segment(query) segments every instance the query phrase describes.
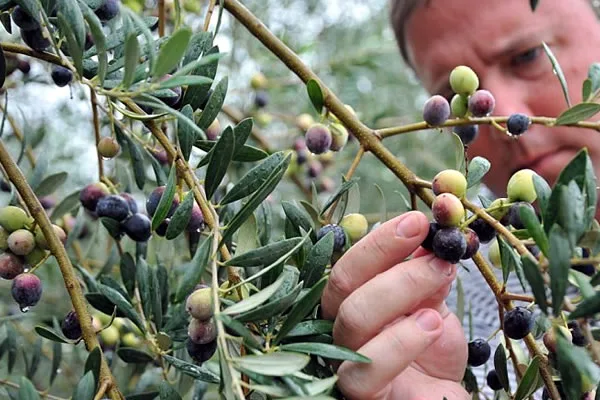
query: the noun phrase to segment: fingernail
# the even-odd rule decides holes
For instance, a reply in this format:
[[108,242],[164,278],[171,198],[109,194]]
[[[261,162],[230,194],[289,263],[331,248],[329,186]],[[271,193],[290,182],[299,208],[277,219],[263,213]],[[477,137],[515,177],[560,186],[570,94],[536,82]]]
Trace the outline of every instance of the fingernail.
[[434,257],[429,261],[429,265],[437,272],[442,274],[446,276],[450,276],[452,273],[453,269],[453,265],[448,262],[436,257]]
[[439,327],[440,323],[440,319],[438,315],[434,311],[430,310],[424,310],[417,316],[416,321],[417,325],[424,331],[435,331]]
[[421,231],[421,227],[418,221],[418,217],[414,214],[410,214],[399,222],[397,226],[396,231],[397,236],[405,238],[411,238],[418,235]]

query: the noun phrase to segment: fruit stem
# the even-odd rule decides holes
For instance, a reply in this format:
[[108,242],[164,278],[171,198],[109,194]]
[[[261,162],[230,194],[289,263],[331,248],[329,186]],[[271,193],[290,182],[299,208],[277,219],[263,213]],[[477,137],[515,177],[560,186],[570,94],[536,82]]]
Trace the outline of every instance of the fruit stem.
[[[66,288],[81,326],[82,334],[87,351],[100,347],[92,325],[92,320],[87,308],[87,304],[83,295],[82,290],[75,274],[74,269],[63,245],[57,236],[45,211],[17,165],[12,158],[1,140],[0,142],[0,163],[4,168],[11,181],[23,199],[29,211],[42,231],[52,253],[56,259],[62,274]],[[104,357],[101,356],[100,379],[110,381],[109,397],[114,400],[123,398],[116,384]]]
[[98,111],[98,103],[97,96],[93,87],[90,87],[90,94],[92,110],[96,147],[96,151],[98,162],[98,167],[99,181],[102,181],[104,176],[103,165],[103,158],[100,153],[98,149],[98,145],[101,139],[100,132],[100,125]]

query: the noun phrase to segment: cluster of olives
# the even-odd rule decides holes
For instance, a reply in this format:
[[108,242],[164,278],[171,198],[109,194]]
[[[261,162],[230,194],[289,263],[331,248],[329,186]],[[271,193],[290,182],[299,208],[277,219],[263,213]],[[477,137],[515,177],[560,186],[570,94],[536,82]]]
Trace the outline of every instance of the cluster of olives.
[[[103,350],[114,349],[117,345],[125,347],[129,347],[138,348],[143,345],[143,335],[139,328],[129,320],[125,318],[115,318],[110,325],[105,328],[102,328],[110,323],[110,316],[102,313],[96,313],[92,315],[92,324],[96,332],[100,332],[99,337]],[[63,333],[67,338],[64,328],[64,323],[63,319]]]
[[211,358],[215,352],[217,347],[217,330],[213,316],[214,312],[211,290],[211,288],[202,284],[197,286],[195,291],[189,295],[186,301],[186,309],[191,318],[188,328],[188,339],[186,343],[187,352],[194,361],[201,364]]
[[[102,181],[85,186],[80,193],[80,201],[83,207],[94,217],[111,219],[119,223],[120,235],[124,234],[136,242],[146,242],[152,235],[152,224],[150,219],[155,213],[166,187],[160,186],[154,189],[147,198],[146,205],[147,215],[139,211],[137,203],[130,193],[111,194],[107,186]],[[190,219],[185,229],[189,232],[197,232],[204,228],[204,217],[199,206],[194,202]],[[180,203],[177,193],[171,204],[166,217],[156,229],[156,233],[160,236],[165,236],[170,220]]]
[[[28,13],[26,9],[20,6],[16,6],[11,13],[12,20],[20,29],[20,35],[25,44],[34,50],[39,51],[44,51],[51,45],[51,41],[44,34],[44,32],[37,18]],[[107,22],[118,16],[120,5],[120,0],[104,0],[94,11],[97,17],[103,22]],[[60,87],[68,85],[73,80],[73,73],[70,69],[59,66],[53,66],[51,73],[51,77],[55,84]],[[93,45],[92,36],[88,33],[86,36],[85,49],[89,49]],[[51,13],[55,17],[56,9]]]
[[[27,215],[23,209],[15,206],[8,206],[0,209],[0,248],[3,252],[0,256],[0,278],[12,280],[12,297],[23,311],[38,303],[42,294],[42,282],[35,274],[26,271],[42,262],[48,256],[49,244],[39,226],[35,226],[33,218]],[[53,224],[53,229],[60,240],[64,243],[67,235],[61,227]]]
[[[476,117],[484,117],[490,115],[495,107],[495,99],[492,93],[487,90],[479,89],[479,79],[476,73],[470,67],[462,65],[453,69],[449,77],[449,84],[454,94],[450,101],[440,95],[435,95],[429,98],[424,105],[423,112],[423,120],[432,127],[440,126],[449,119],[452,114],[455,118]],[[531,120],[527,115],[520,113],[515,113],[509,116],[506,125],[507,132],[511,135],[516,137],[526,132],[531,124]],[[477,124],[455,126],[453,130],[460,138],[464,145],[469,145],[478,137],[479,129]]]
[[428,235],[422,243],[422,247],[433,252],[438,257],[452,263],[456,263],[463,259],[471,258],[479,249],[480,239],[476,231],[470,227],[460,227],[466,214],[461,199],[466,195],[467,183],[465,176],[457,170],[448,169],[437,174],[432,181],[432,190],[436,196],[432,205],[432,212],[434,221],[430,223]]
[[[306,131],[304,136],[307,149],[314,154],[322,154],[331,151],[336,152],[341,151],[348,141],[349,137],[348,131],[335,116],[331,115],[327,123],[317,123],[313,122]],[[355,113],[351,106],[347,105],[346,106],[354,115]],[[304,123],[306,121],[300,121]]]

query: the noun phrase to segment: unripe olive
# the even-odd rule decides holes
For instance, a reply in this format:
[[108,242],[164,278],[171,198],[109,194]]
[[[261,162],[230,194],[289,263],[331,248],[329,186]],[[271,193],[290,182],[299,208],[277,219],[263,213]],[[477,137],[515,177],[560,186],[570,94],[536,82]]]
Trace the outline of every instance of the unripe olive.
[[98,152],[102,157],[110,159],[113,158],[119,154],[121,148],[117,140],[111,137],[103,137],[98,143],[97,148]]
[[322,124],[313,124],[307,131],[305,137],[307,147],[312,153],[317,154],[321,154],[326,152],[330,149],[332,142],[332,135],[330,129],[326,126]]
[[455,94],[452,98],[450,104],[451,111],[452,115],[458,118],[462,118],[466,116],[468,109],[468,97],[459,94]]
[[10,280],[13,279],[20,274],[24,273],[24,266],[23,262],[21,258],[9,252],[4,252],[6,253],[0,254],[0,276],[1,278]]
[[263,73],[259,72],[254,74],[251,78],[250,84],[252,88],[257,90],[264,89],[268,86],[268,81],[266,77]]
[[261,111],[260,111],[255,114],[254,118],[258,125],[264,127],[268,126],[272,121],[273,120],[273,116],[267,112]]
[[435,195],[438,195],[444,193],[450,193],[459,198],[463,198],[465,196],[467,189],[467,181],[464,175],[459,171],[451,169],[447,169],[440,172],[435,176],[432,182],[432,189]]
[[216,338],[217,334],[217,329],[213,318],[203,321],[193,318],[192,318],[189,324],[188,329],[188,335],[190,339],[194,342],[198,344],[204,344],[208,343],[212,341]]
[[213,303],[212,299],[211,288],[202,288],[197,290],[190,294],[186,301],[186,309],[190,315],[194,318],[201,320],[206,320],[212,317],[214,312],[213,309]]
[[479,85],[479,80],[477,74],[471,68],[467,66],[462,65],[454,68],[450,74],[449,81],[452,90],[456,93],[464,95],[469,95],[473,93],[478,89]]
[[366,235],[368,228],[368,222],[365,216],[359,213],[352,213],[354,214],[349,214],[343,217],[339,224],[346,232],[348,236],[352,242],[356,242]]
[[129,332],[122,336],[121,341],[121,342],[123,346],[136,348],[140,346],[142,342],[139,336],[135,335],[133,332]]
[[296,124],[301,130],[305,131],[309,129],[315,122],[313,117],[310,114],[304,113],[297,116],[296,120]]
[[28,254],[34,249],[35,245],[35,239],[33,234],[29,231],[25,229],[18,229],[10,234],[7,240],[8,246],[11,252],[17,255],[21,255],[23,256]]
[[331,151],[326,152],[318,155],[317,158],[322,164],[325,168],[326,167],[332,164],[334,160],[335,154],[334,156],[335,153]]
[[434,127],[441,125],[449,118],[450,114],[450,106],[447,100],[443,96],[439,95],[434,95],[428,99],[425,103],[423,107],[423,120],[429,125]]
[[346,128],[342,124],[336,123],[332,123],[330,127],[331,134],[332,136],[332,140],[330,148],[331,151],[339,151],[345,146],[348,141],[349,134]]
[[514,173],[509,180],[507,186],[507,194],[510,201],[523,201],[531,203],[537,199],[537,195],[533,181],[534,170],[529,169],[523,169]]
[[442,193],[435,198],[432,205],[432,211],[434,219],[442,226],[458,226],[464,216],[464,208],[460,200],[454,195],[450,193]]
[[489,259],[493,266],[499,269],[503,268],[502,267],[501,256],[500,251],[499,244],[497,240],[494,240],[490,246],[489,249],[489,254],[488,252]]
[[488,214],[493,217],[497,220],[500,220],[506,216],[510,209],[510,202],[508,198],[497,198],[492,202],[488,208],[489,209]]
[[0,225],[9,232],[12,232],[21,229],[25,228],[33,223],[33,218],[27,216],[24,210],[18,207],[14,206],[7,206],[0,209]]
[[[40,248],[45,250],[49,250],[49,244],[44,235],[41,229],[38,227],[35,231],[35,242]],[[52,224],[52,227],[56,235],[63,244],[63,246],[66,242],[67,236],[65,232],[62,228],[57,225]]]
[[113,325],[112,325],[101,331],[100,336],[102,343],[106,346],[110,347],[115,346],[118,342],[120,337],[120,333],[118,329],[118,328]]

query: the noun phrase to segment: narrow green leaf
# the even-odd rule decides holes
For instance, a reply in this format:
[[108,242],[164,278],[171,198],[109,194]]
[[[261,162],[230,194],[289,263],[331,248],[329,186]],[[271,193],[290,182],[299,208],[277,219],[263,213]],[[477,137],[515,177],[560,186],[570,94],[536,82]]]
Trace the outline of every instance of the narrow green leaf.
[[486,175],[490,168],[491,164],[488,160],[482,157],[477,156],[472,159],[469,163],[467,181],[467,186],[468,188],[472,187],[480,182],[482,178]]
[[161,48],[157,59],[153,69],[152,76],[159,79],[176,67],[182,59],[184,55],[192,35],[191,29],[187,27],[183,27],[174,33]]
[[95,380],[92,371],[88,371],[81,379],[78,383],[73,392],[73,399],[89,400],[93,400],[94,398],[96,386]]
[[316,80],[312,79],[307,82],[306,86],[309,98],[312,104],[316,110],[319,114],[321,113],[324,105],[324,99],[322,91],[320,86]]
[[[247,145],[244,145],[235,152],[233,159],[233,161],[248,162],[254,162],[259,161],[268,157],[269,155],[264,151],[255,147]],[[211,141],[197,140],[194,145],[204,151],[209,152],[213,148],[216,143],[215,141]],[[208,158],[205,162],[203,159],[198,166],[198,168],[208,163]],[[237,146],[237,140],[236,142],[236,148]]]
[[56,221],[57,219],[62,217],[76,208],[80,203],[79,197],[80,193],[80,190],[76,190],[78,191],[73,192],[62,199],[53,209],[50,217],[51,221]]
[[44,326],[38,325],[34,328],[37,334],[41,336],[52,341],[60,343],[70,343],[69,339],[64,338],[62,334],[59,334],[55,332],[51,329]]
[[117,350],[117,354],[125,363],[147,363],[153,361],[153,356],[146,352],[135,348],[127,347],[121,347]]
[[536,355],[528,366],[522,379],[519,384],[515,393],[514,400],[523,400],[532,395],[538,388],[538,383],[540,375],[539,372],[539,365],[540,361],[538,356]]
[[537,196],[537,200],[540,207],[541,212],[544,217],[544,224],[546,224],[546,220],[547,208],[548,204],[551,194],[551,189],[547,182],[542,177],[537,174],[533,174],[533,181],[535,189]]
[[164,89],[185,86],[209,85],[212,83],[212,79],[203,76],[189,75],[187,76],[173,76],[173,77],[161,82],[159,86],[160,89]]
[[358,182],[358,178],[355,178],[348,181],[344,182],[336,192],[326,201],[324,205],[321,209],[320,215],[323,216],[324,214],[335,201],[337,200],[349,190]]
[[310,361],[310,357],[294,353],[286,352],[275,352],[258,355],[250,355],[238,358],[233,358],[231,361],[237,366],[261,375],[272,376],[279,376],[290,375],[303,369]]
[[213,36],[212,32],[197,31],[193,34],[188,45],[184,58],[182,63],[184,66],[195,61],[199,59],[201,55],[207,52],[212,46]]
[[180,400],[182,399],[178,392],[168,383],[168,382],[164,381],[159,385],[159,394],[160,400]]
[[521,261],[517,254],[513,249],[505,240],[500,237],[497,238],[499,244],[502,266],[504,282],[507,282],[508,276],[511,270],[515,272],[524,291],[525,291],[525,279],[522,268]]
[[216,374],[205,366],[198,366],[184,361],[168,355],[161,356],[170,364],[175,368],[185,374],[199,380],[210,383],[219,383],[220,381],[219,375]]
[[521,259],[523,266],[524,273],[527,280],[532,289],[536,304],[540,307],[541,311],[545,314],[547,314],[547,302],[545,290],[545,286],[543,278],[539,270],[537,265],[527,256],[522,256]]
[[205,183],[205,188],[207,199],[211,199],[225,175],[233,157],[233,153],[235,149],[235,138],[233,130],[231,127],[227,127],[223,132],[216,144],[212,153],[207,169]]
[[152,221],[152,230],[154,231],[162,222],[166,217],[172,205],[176,190],[176,185],[177,175],[175,163],[171,167],[170,173],[168,178],[167,185],[162,195],[156,210],[153,216]]
[[234,159],[238,159],[245,151],[246,153],[245,146],[246,142],[251,134],[253,126],[253,122],[252,118],[247,118],[240,121],[234,128],[234,134],[236,138],[236,149],[234,153]]
[[519,209],[520,216],[523,224],[531,236],[539,247],[543,254],[547,257],[549,256],[548,250],[548,239],[540,223],[536,214],[530,207],[520,206]]
[[302,238],[292,238],[283,240],[237,255],[229,260],[224,264],[227,266],[253,267],[271,264],[285,254],[295,247],[301,242]]
[[192,260],[186,265],[185,273],[180,282],[176,292],[175,301],[180,302],[184,300],[192,291],[195,285],[199,283],[202,275],[208,263],[210,255],[211,255],[212,235],[209,235],[197,249]]
[[83,46],[80,46],[77,39],[76,34],[73,30],[71,25],[67,18],[62,12],[58,12],[57,17],[58,26],[60,31],[63,35],[65,37],[70,56],[73,60],[73,64],[79,76],[83,76]]
[[569,319],[574,319],[592,316],[600,312],[600,292],[596,292],[594,296],[586,299],[581,302],[574,311],[569,314]]
[[309,336],[323,334],[331,334],[333,330],[333,322],[328,320],[311,320],[298,323],[287,335],[287,337],[294,337]]
[[331,344],[306,342],[308,343],[297,343],[285,344],[280,346],[281,350],[311,354],[317,355],[329,359],[344,360],[362,363],[370,363],[371,359],[345,347]]
[[494,357],[494,367],[497,374],[499,380],[503,388],[508,392],[510,392],[510,384],[507,367],[506,353],[504,349],[504,345],[499,344],[495,352]]
[[117,291],[107,286],[99,284],[98,287],[101,293],[109,299],[112,303],[116,305],[119,310],[128,318],[143,332],[145,332],[145,328],[144,324],[142,320],[131,304]]
[[592,87],[592,81],[590,78],[586,78],[583,82],[582,87],[582,101],[587,103],[590,99],[591,101]]
[[226,308],[222,313],[227,315],[238,314],[245,312],[259,306],[268,300],[279,288],[283,284],[284,280],[283,273],[274,283],[263,289],[257,293],[244,299],[237,303],[231,306]]
[[532,11],[535,11],[539,3],[539,0],[530,0],[530,6]]
[[188,224],[190,220],[192,213],[193,206],[195,201],[193,191],[189,190],[182,203],[178,206],[170,220],[165,236],[167,240],[171,240],[177,237],[184,231]]
[[77,0],[57,0],[57,9],[58,13],[62,13],[69,24],[78,45],[80,49],[84,49],[85,43],[86,31],[84,19],[82,12],[78,4]]
[[102,355],[99,347],[95,347],[88,355],[84,368],[84,374],[91,371],[94,377],[96,384],[99,382],[99,378],[101,363],[101,359]]
[[90,30],[94,43],[94,47],[96,50],[98,61],[98,66],[96,74],[98,78],[100,85],[103,85],[105,77],[107,72],[108,66],[107,45],[101,22],[99,19],[91,9],[80,3],[80,8],[83,14],[85,20],[90,28]]
[[588,103],[584,102],[576,105],[568,109],[559,115],[555,124],[556,126],[573,124],[578,122],[587,120],[597,114],[600,110],[600,104],[596,103]]
[[221,110],[225,99],[228,87],[228,78],[224,77],[215,87],[210,97],[207,102],[206,106],[203,110],[201,114],[197,124],[202,130],[206,130],[214,120],[217,116]]
[[589,352],[582,348],[572,345],[571,341],[563,337],[562,334],[557,334],[557,368],[560,374],[563,388],[568,398],[577,399],[581,398],[582,393],[583,381],[594,384],[600,380],[600,369],[591,358]]
[[328,279],[327,275],[318,282],[304,295],[300,301],[295,304],[282,325],[274,341],[274,344],[278,344],[296,325],[305,318],[318,303],[320,300],[321,296]]
[[136,279],[136,269],[135,262],[129,252],[123,254],[120,263],[120,274],[125,288],[129,296],[133,298],[135,289]]
[[218,318],[231,330],[240,336],[244,339],[244,344],[255,349],[261,349],[262,347],[257,340],[250,330],[241,322],[223,313],[219,313]]
[[248,201],[238,212],[229,223],[223,234],[221,241],[221,244],[230,239],[243,223],[268,196],[276,187],[285,173],[289,164],[292,155],[288,153],[285,159],[279,164],[279,168],[275,169],[264,183],[252,196]]
[[551,62],[554,71],[558,79],[560,84],[568,107],[571,107],[571,103],[570,99],[566,80],[563,72],[558,61],[555,57],[549,46],[544,42],[542,42],[543,48]]
[[312,231],[311,237],[316,241],[316,236],[315,229],[312,223],[312,220],[309,214],[303,209],[292,203],[288,201],[283,201],[282,206],[287,217],[294,226],[302,228],[306,232]]
[[[179,143],[183,156],[186,161],[190,161],[189,160],[193,145],[196,139],[196,136],[194,132],[189,126],[184,123],[178,124],[177,131]],[[181,113],[191,120],[194,118],[193,114],[193,110],[190,105],[186,105],[182,108]]]
[[10,375],[13,370],[16,361],[17,353],[17,341],[16,336],[17,334],[12,324],[6,324],[6,331],[7,337],[6,341],[8,348],[8,371]]
[[302,290],[302,285],[298,284],[292,291],[276,300],[269,301],[255,308],[235,316],[235,319],[241,322],[248,322],[260,320],[267,320],[282,313],[292,305]]
[[124,49],[125,56],[124,73],[122,83],[124,89],[128,89],[134,81],[135,71],[137,66],[139,62],[140,56],[139,44],[136,36],[134,33],[130,33],[127,38],[125,42],[125,51]]
[[552,302],[553,312],[555,316],[559,316],[561,312],[564,298],[566,292],[570,267],[570,259],[572,252],[567,238],[562,228],[556,225],[550,230],[549,241],[549,262],[550,286],[552,294]]
[[53,193],[67,180],[68,176],[68,172],[61,172],[54,174],[47,177],[38,185],[37,185],[34,191],[37,196],[41,197],[49,195]]
[[[204,76],[214,80],[217,71],[218,63],[220,56],[218,46],[215,46],[204,53],[203,59],[207,61],[207,63],[203,63],[193,70],[194,75]],[[186,91],[183,100],[183,104],[188,104],[195,110],[199,108],[207,99],[211,85],[209,84],[203,85],[191,86]]]
[[568,272],[570,277],[569,280],[575,280],[575,285],[579,290],[581,294],[584,299],[590,298],[594,296],[596,292],[595,292],[594,288],[590,282],[590,278],[585,274],[581,272],[572,269]]
[[58,342],[54,342],[53,345],[52,360],[52,364],[50,374],[50,380],[49,384],[52,385],[58,373],[62,359],[62,345]]
[[331,261],[334,245],[334,236],[333,232],[329,232],[316,243],[311,249],[303,266],[301,271],[300,280],[304,282],[304,287],[309,288],[316,284],[322,277],[326,267]]
[[[277,168],[285,156],[285,152],[278,152],[273,154],[256,166],[250,170],[241,178],[237,182],[233,188],[228,192],[226,194],[220,202],[221,205],[225,205],[245,197],[255,192],[267,179],[275,168]],[[237,138],[236,140],[236,148],[237,146]]]
[[151,273],[149,279],[151,290],[152,306],[152,310],[153,320],[158,330],[161,328],[163,323],[162,319],[163,315],[162,308],[162,297],[161,288],[159,284],[158,275],[158,267],[151,267],[150,269]]
[[150,318],[152,311],[152,298],[153,294],[151,285],[152,285],[150,276],[151,272],[149,267],[146,261],[142,258],[138,258],[136,268],[136,279],[138,286],[138,290],[140,295],[140,299],[143,312],[146,318]]
[[21,378],[20,385],[18,393],[18,400],[37,400],[41,399],[35,387],[30,380],[23,376]]

